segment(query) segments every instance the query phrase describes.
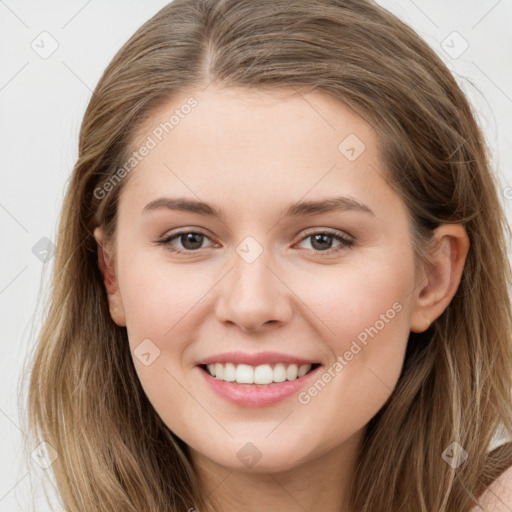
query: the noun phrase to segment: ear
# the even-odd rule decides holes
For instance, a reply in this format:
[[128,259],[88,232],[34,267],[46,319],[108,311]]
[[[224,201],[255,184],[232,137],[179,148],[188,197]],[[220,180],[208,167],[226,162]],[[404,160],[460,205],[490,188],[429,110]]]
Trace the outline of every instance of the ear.
[[427,330],[431,323],[442,314],[451,301],[457,290],[459,285],[470,244],[466,231],[461,224],[442,224],[435,230],[434,243],[431,255],[433,267],[424,269],[423,284],[417,290],[410,320],[410,331],[418,333]]
[[114,267],[112,264],[111,249],[106,247],[104,243],[104,233],[103,228],[97,227],[94,231],[94,236],[98,245],[98,263],[104,282],[109,303],[110,314],[115,323],[120,326],[126,326],[126,322],[124,309],[115,271]]

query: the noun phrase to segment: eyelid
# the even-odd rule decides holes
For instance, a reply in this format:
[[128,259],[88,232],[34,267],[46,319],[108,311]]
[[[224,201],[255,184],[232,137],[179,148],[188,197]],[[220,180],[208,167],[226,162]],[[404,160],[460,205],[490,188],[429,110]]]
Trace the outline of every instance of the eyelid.
[[[177,231],[172,231],[165,234],[155,242],[158,244],[165,245],[169,245],[171,241],[175,239],[179,239],[181,235],[192,233],[201,235],[210,240],[212,237],[199,228],[187,228],[181,228]],[[195,250],[187,250],[179,249],[173,250],[171,249],[172,252],[179,252],[191,254],[195,252],[199,252],[199,249]],[[211,245],[215,245],[215,241],[214,243]]]
[[306,231],[299,241],[295,245],[302,242],[315,234],[325,234],[340,242],[341,247],[333,247],[323,251],[311,249],[303,249],[315,255],[334,256],[341,252],[350,248],[355,245],[355,238],[347,233],[342,231],[337,230],[330,228],[312,228]]
[[355,242],[355,237],[344,231],[339,230],[331,228],[311,228],[307,229],[300,241],[301,241],[305,238],[314,234],[326,234],[342,238],[346,240],[346,241]]
[[[316,255],[331,255],[342,251],[351,247],[355,244],[355,238],[351,235],[345,232],[331,228],[318,228],[309,228],[303,235],[294,245],[294,246],[302,242],[313,235],[318,234],[324,234],[330,236],[336,240],[338,240],[343,247],[339,248],[330,248],[324,251],[312,249],[303,249]],[[189,254],[199,253],[203,248],[192,250],[174,248],[170,250],[171,242],[183,235],[191,233],[198,234],[210,240],[212,238],[200,228],[181,228],[177,231],[168,233],[158,240],[156,244],[167,246],[168,250],[174,253]],[[213,241],[213,245],[217,244]]]

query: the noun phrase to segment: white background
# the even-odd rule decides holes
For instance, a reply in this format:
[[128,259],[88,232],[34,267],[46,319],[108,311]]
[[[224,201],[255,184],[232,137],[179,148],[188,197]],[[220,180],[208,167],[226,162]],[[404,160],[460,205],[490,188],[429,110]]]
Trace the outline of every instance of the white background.
[[[1,157],[0,218],[1,233],[0,296],[1,331],[0,348],[0,512],[31,511],[31,498],[42,493],[36,484],[46,472],[22,453],[22,442],[26,437],[19,420],[24,414],[24,400],[19,387],[27,350],[34,342],[34,332],[39,328],[41,302],[38,296],[42,280],[47,280],[52,263],[42,263],[32,252],[33,246],[44,236],[55,242],[58,217],[67,181],[77,156],[77,145],[80,123],[91,93],[103,70],[120,47],[140,25],[166,4],[165,0],[100,2],[96,0],[50,1],[41,2],[31,1],[0,0],[0,153]],[[510,220],[512,194],[505,188],[512,185],[512,3],[508,0],[380,0],[379,2],[412,26],[439,54],[448,65],[475,107],[494,155],[494,165],[501,183],[501,196]],[[30,46],[45,30],[58,42],[58,49],[44,60]],[[451,56],[445,52],[441,43],[446,40],[453,47]],[[462,50],[463,38],[470,46],[456,59],[453,53]],[[51,510],[42,502],[35,507],[39,511]]]

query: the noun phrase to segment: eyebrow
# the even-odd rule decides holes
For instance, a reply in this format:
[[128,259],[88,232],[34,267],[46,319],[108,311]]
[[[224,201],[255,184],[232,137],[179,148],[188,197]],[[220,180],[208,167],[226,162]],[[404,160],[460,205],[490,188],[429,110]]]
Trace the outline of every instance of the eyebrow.
[[[357,211],[375,216],[374,212],[367,206],[352,198],[340,196],[313,201],[302,201],[289,205],[281,217],[291,217],[310,216],[337,211]],[[224,222],[226,218],[224,211],[206,202],[184,198],[173,198],[163,197],[152,201],[144,207],[143,213],[161,209],[190,212],[205,216],[216,217]]]

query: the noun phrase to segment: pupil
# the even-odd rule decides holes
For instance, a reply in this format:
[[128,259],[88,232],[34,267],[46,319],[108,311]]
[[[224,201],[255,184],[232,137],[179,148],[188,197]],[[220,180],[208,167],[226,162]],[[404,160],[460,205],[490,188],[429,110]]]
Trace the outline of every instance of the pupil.
[[[185,248],[190,249],[196,249],[201,247],[203,238],[202,239],[203,235],[198,233],[188,233],[182,236],[182,242]],[[317,234],[313,236],[313,240],[312,245],[317,249],[322,249],[329,248],[330,243],[331,235],[325,234]],[[191,244],[192,246],[187,247],[187,244]]]
[[[317,234],[313,236],[313,240],[312,245],[314,248],[321,249],[330,248],[327,246],[331,245],[329,243],[331,236],[327,234]],[[316,244],[319,239],[321,242],[319,247],[315,247],[315,242]],[[327,245],[322,245],[322,243],[326,244]]]
[[[183,246],[187,249],[196,249],[201,247],[202,241],[202,236],[204,235],[197,233],[188,233],[184,235],[182,235],[182,240]],[[192,247],[186,245],[191,241]],[[197,241],[196,237],[199,237],[199,241]]]

